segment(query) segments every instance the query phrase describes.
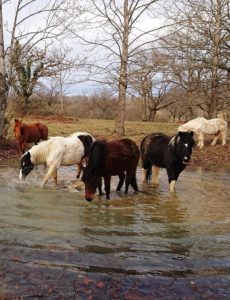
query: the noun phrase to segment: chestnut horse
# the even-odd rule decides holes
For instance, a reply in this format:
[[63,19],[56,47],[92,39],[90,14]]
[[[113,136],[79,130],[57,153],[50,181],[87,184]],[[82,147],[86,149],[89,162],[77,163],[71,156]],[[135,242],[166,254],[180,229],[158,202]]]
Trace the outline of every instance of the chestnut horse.
[[140,155],[139,149],[135,142],[129,139],[118,139],[120,140],[106,141],[96,141],[93,143],[89,152],[88,162],[87,167],[83,169],[83,173],[82,180],[85,185],[85,199],[88,201],[92,201],[97,188],[99,189],[99,194],[102,194],[101,188],[102,178],[104,179],[105,186],[106,198],[109,199],[110,191],[111,176],[118,175],[119,177],[119,182],[117,186],[116,190],[120,190],[125,180],[125,193],[127,193],[130,183],[135,191],[138,191],[138,188],[136,180],[136,171]]
[[37,144],[39,141],[48,139],[48,130],[47,126],[39,122],[31,124],[27,124],[22,122],[22,120],[15,119],[14,130],[15,138],[17,139],[20,149],[23,155],[25,153],[26,143],[33,143]]

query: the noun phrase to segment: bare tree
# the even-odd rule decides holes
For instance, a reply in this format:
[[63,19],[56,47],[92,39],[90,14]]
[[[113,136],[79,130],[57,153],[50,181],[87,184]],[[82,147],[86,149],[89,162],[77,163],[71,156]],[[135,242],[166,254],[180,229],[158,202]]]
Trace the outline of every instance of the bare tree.
[[[84,45],[90,45],[90,52],[92,56],[92,51],[97,52],[97,60],[95,64],[95,55],[91,61],[91,71],[94,76],[94,80],[112,87],[117,86],[118,95],[117,106],[117,115],[115,119],[115,133],[118,135],[124,135],[124,128],[126,105],[126,95],[128,82],[127,78],[128,74],[128,66],[132,61],[133,57],[147,49],[152,48],[152,43],[157,40],[156,33],[160,29],[153,20],[156,20],[157,10],[156,4],[160,0],[122,0],[118,1],[104,0],[89,0],[85,15],[83,15],[82,23],[84,26],[84,32],[80,32],[79,28],[72,28],[72,33],[79,38]],[[146,18],[152,19],[152,24],[145,28],[139,25]],[[88,35],[85,33],[88,29]],[[100,52],[99,48],[103,49]],[[96,75],[99,75],[96,80]]]
[[4,45],[3,28],[2,8],[2,0],[0,0],[0,138],[4,137],[5,114],[7,103],[7,96],[8,88],[6,80],[5,61]]
[[157,50],[153,50],[140,55],[129,71],[129,81],[132,94],[132,97],[140,98],[142,103],[142,121],[154,121],[157,111],[163,110],[178,100],[175,98],[170,98],[167,96],[170,90],[174,87],[175,83],[172,81],[171,74],[169,71],[170,57],[162,52]]
[[164,46],[174,58],[174,71],[175,77],[186,90],[190,100],[191,116],[192,114],[192,107],[194,104],[199,106],[207,115],[210,118],[216,117],[217,113],[221,108],[221,97],[223,86],[226,86],[229,63],[226,54],[230,52],[228,47],[229,31],[227,24],[229,24],[229,0],[188,0],[171,1],[173,9],[169,17],[181,25],[170,29],[172,34],[170,39],[165,40]]
[[[14,46],[16,41],[20,42],[22,55],[20,58],[20,62],[27,60],[28,66],[30,63],[28,58],[35,49],[49,49],[53,47],[53,43],[61,45],[66,35],[63,23],[67,24],[72,21],[70,16],[67,16],[68,1],[62,0],[47,0],[43,1],[35,0],[17,0],[12,3],[9,1],[5,1],[6,5],[8,5],[8,11],[11,10],[12,23],[8,22],[6,23],[5,32],[10,38],[10,42],[6,50],[5,58],[7,58],[7,82],[10,87],[15,78],[15,67],[11,63],[14,52]],[[5,116],[5,112],[7,107],[7,100],[2,100],[8,96],[1,97],[0,116]],[[0,121],[0,136],[3,134],[2,121]],[[0,29],[3,33],[3,24]],[[5,81],[5,75],[3,71],[3,77]],[[2,0],[1,2],[1,9],[2,7]],[[4,49],[2,53],[4,54]]]

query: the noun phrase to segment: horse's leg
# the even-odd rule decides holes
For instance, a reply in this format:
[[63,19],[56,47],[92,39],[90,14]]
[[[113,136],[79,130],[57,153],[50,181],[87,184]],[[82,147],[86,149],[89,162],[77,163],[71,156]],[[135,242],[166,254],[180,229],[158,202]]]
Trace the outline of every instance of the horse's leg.
[[134,174],[134,175],[131,179],[131,185],[135,191],[139,191],[136,178],[136,174]]
[[81,173],[82,165],[81,161],[78,165],[77,163],[77,171],[76,178],[79,178]]
[[178,178],[179,174],[177,175],[175,171],[172,169],[171,168],[167,168],[166,170],[168,175],[169,186],[170,192],[175,193],[175,190],[176,182]]
[[20,144],[20,146],[22,154],[24,154],[25,153],[26,143],[24,142]]
[[160,168],[155,166],[152,167],[153,172],[153,176],[152,180],[153,184],[158,184],[158,176]]
[[149,162],[145,162],[144,164],[143,162],[142,169],[142,180],[143,182],[147,182],[150,178],[152,174],[152,164]]
[[143,182],[147,182],[147,169],[143,168],[142,169],[142,180]]
[[123,185],[125,178],[125,173],[123,173],[119,175],[119,182],[116,189],[118,191],[120,191]]
[[110,199],[109,194],[110,196],[110,190],[111,176],[110,175],[106,175],[104,178],[105,187],[106,197],[108,199]]
[[52,164],[49,168],[47,173],[42,183],[42,187],[44,187],[44,186],[53,174],[57,173],[57,168],[55,164]]
[[216,145],[218,139],[220,135],[220,133],[219,131],[216,135],[215,133],[215,136],[211,144],[212,146]]
[[133,176],[134,173],[133,170],[127,170],[126,174],[125,183],[125,193],[128,193],[129,186],[131,182],[131,180]]
[[220,132],[222,142],[222,146],[226,145],[226,132],[225,131],[221,131],[221,134]]
[[196,145],[200,148],[203,148],[204,146],[204,137],[203,133],[199,132],[198,134],[197,132],[198,138],[198,145]]
[[99,195],[102,196],[103,195],[102,188],[102,176],[99,181],[98,187]]
[[53,176],[55,186],[57,186],[57,169],[56,172],[54,172],[52,176]]

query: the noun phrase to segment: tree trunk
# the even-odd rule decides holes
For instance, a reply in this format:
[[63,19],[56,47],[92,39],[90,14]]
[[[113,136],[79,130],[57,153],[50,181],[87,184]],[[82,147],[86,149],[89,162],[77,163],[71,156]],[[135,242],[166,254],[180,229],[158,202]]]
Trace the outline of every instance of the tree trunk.
[[147,120],[147,109],[146,105],[147,107],[146,102],[146,94],[143,93],[142,100],[142,105],[141,110],[142,108],[141,115],[142,122],[146,122]]
[[216,117],[218,112],[218,69],[220,53],[220,49],[221,31],[221,0],[217,0],[216,15],[217,13],[216,18],[215,29],[213,39],[213,52],[211,69],[212,69],[211,89],[210,96],[210,104],[208,112],[208,116],[210,119]]
[[3,137],[4,137],[5,130],[4,125],[5,115],[7,104],[8,89],[6,81],[5,72],[5,63],[4,48],[3,29],[2,7],[2,1],[0,0],[0,138]]
[[119,78],[119,90],[117,108],[117,114],[115,120],[115,130],[114,128],[115,133],[119,136],[123,136],[125,132],[125,128],[124,127],[125,123],[126,101],[127,79],[127,73],[128,51],[128,46],[129,24],[129,19],[128,4],[128,0],[124,0],[124,25],[122,41],[122,47],[121,60]]

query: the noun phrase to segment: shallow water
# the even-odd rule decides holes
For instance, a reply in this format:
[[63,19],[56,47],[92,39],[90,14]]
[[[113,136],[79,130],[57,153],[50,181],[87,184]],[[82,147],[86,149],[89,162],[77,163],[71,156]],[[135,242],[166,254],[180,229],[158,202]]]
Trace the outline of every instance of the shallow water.
[[138,182],[141,193],[131,192],[127,195],[113,191],[118,178],[113,178],[111,200],[96,196],[92,203],[85,202],[83,193],[71,190],[67,186],[75,181],[75,168],[61,168],[59,172],[59,188],[54,188],[51,182],[44,190],[39,187],[45,170],[41,167],[32,172],[24,183],[18,182],[18,170],[14,168],[0,168],[0,296],[22,296],[26,299],[42,298],[49,299],[202,299],[230,299],[230,173],[218,172],[205,172],[200,169],[188,169],[182,173],[177,185],[177,194],[169,194],[166,174],[164,170],[160,171],[159,186],[154,186],[150,183],[141,184],[140,169],[138,169]]

